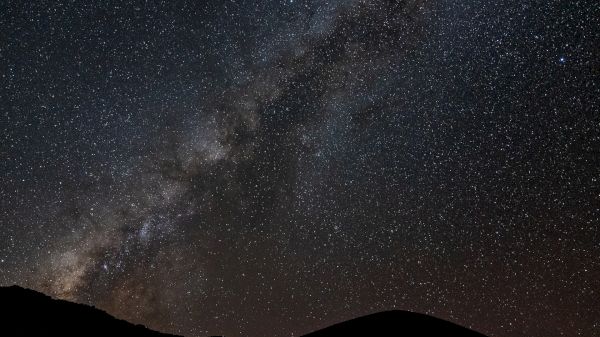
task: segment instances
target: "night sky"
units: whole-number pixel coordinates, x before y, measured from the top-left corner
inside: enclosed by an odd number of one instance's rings
[[[352,317],[383,310],[400,309],[430,314],[493,336],[600,336],[600,4],[596,1],[371,0],[205,1],[4,1],[0,5],[0,285],[20,284],[62,299],[91,304],[116,316],[154,329],[191,336],[286,336],[303,334]]]

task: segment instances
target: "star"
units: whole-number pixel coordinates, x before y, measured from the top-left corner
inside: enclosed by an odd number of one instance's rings
[[[596,303],[600,265],[598,198],[598,145],[600,100],[597,66],[597,1],[544,1],[526,5],[513,1],[354,0],[302,1],[151,1],[140,7],[104,1],[3,2],[2,7],[0,130],[0,280],[3,285],[18,284],[61,298],[93,305],[115,316],[159,330],[189,336],[299,336],[326,325],[376,311],[400,309],[429,313],[493,336],[599,335],[589,317],[600,317],[600,308]]]

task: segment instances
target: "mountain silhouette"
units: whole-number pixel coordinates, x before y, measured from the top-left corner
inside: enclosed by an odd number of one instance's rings
[[[148,329],[142,325],[136,325],[116,318],[99,309],[86,305],[55,299],[36,291],[15,286],[0,287],[0,335],[9,337],[34,336],[38,337],[63,336],[67,337],[74,336],[106,336],[165,337],[174,335],[164,334]]]
[[[394,310],[376,313],[339,323],[303,336],[304,337],[331,337],[354,336],[403,337],[437,337],[486,337],[484,335],[444,320],[421,314],[405,311]]]
[[[31,336],[41,337],[60,336],[70,337],[75,336],[121,336],[136,337],[140,336],[157,337],[176,336],[158,332],[148,329],[142,325],[136,325],[116,318],[99,309],[87,305],[74,303],[68,301],[55,299],[36,291],[16,286],[0,287],[0,336],[20,337]],[[381,336],[407,337],[426,336],[463,337],[486,337],[481,334],[449,322],[426,315],[411,312],[395,310],[377,313],[353,319],[304,335],[304,337]]]

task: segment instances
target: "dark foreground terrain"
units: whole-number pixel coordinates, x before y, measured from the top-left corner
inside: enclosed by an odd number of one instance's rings
[[[374,336],[415,337],[419,336],[462,337],[486,337],[481,334],[449,322],[426,315],[404,311],[386,311],[365,316],[346,321],[306,335],[303,337],[321,337],[330,336],[334,337],[349,336]]]
[[[135,325],[116,318],[99,309],[86,305],[55,299],[41,293],[16,286],[0,287],[0,336],[118,336],[149,336],[158,337],[175,336],[150,330],[141,325]],[[484,335],[443,320],[420,314],[403,311],[387,311],[369,315],[346,321],[306,335],[303,337],[346,336],[392,336],[411,337],[415,336],[474,337],[484,337]]]
[[[55,299],[38,292],[16,286],[0,287],[0,335],[9,337],[16,336],[34,336],[38,337],[45,336],[138,336],[166,337],[174,335],[164,334],[150,330],[141,325],[135,325],[116,318],[99,309],[86,305]]]

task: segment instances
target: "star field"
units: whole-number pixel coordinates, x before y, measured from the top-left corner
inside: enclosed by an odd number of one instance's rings
[[[0,285],[20,284],[68,300],[91,304],[116,316],[154,329],[191,336],[297,336],[355,316],[397,308],[433,315],[493,336],[600,336],[600,7],[595,1],[307,0],[269,1],[48,1],[4,1],[0,6]]]

